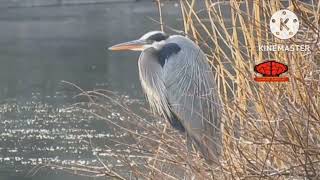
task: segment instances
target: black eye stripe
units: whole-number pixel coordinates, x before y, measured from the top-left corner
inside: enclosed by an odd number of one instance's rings
[[[167,35],[160,33],[156,33],[158,34],[151,35],[150,38],[149,36],[147,40],[157,41],[161,41],[166,39],[169,37]]]

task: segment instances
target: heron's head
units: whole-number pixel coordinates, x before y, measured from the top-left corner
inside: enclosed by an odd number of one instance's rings
[[[109,50],[118,51],[123,50],[142,51],[148,48],[152,47],[156,49],[160,49],[165,43],[165,40],[169,38],[169,36],[163,32],[161,31],[152,31],[147,33],[140,38],[136,40],[131,41],[115,45],[109,48]]]

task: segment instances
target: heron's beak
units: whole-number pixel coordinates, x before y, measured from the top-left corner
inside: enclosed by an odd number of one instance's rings
[[[113,46],[108,48],[109,50],[116,51],[127,50],[142,51],[144,49],[144,45],[146,45],[146,42],[142,40],[133,40],[135,41],[131,41],[119,44]]]

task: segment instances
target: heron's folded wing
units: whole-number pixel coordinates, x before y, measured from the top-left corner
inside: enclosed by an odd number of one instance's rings
[[[188,39],[184,38],[178,38],[176,39],[172,38],[171,40],[178,44],[181,49],[179,53],[171,55],[166,61],[165,65],[163,66],[164,80],[164,84],[166,88],[166,95],[171,106],[171,110],[177,115],[188,133],[194,140],[206,158],[210,159],[220,153],[221,140],[220,125],[220,104],[218,99],[212,71],[208,63],[205,55],[198,46]]]

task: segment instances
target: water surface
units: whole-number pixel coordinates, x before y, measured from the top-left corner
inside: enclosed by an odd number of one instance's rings
[[[113,129],[107,127],[105,123],[94,116],[78,109],[72,108],[72,104],[85,100],[85,98],[72,98],[81,91],[60,81],[67,81],[73,83],[85,90],[90,90],[103,88],[114,91],[124,98],[130,100],[144,100],[138,78],[137,60],[140,53],[134,52],[115,53],[107,51],[106,48],[117,43],[137,38],[146,32],[159,29],[159,25],[148,18],[158,19],[156,6],[151,2],[138,2],[136,3],[116,3],[89,5],[22,8],[4,8],[0,10],[0,127],[0,180],[15,180],[44,179],[48,180],[65,179],[81,179],[77,177],[49,169],[41,170],[33,176],[27,174],[31,167],[48,162],[53,162],[67,165],[74,163],[87,165],[98,163],[93,155],[98,154],[107,159],[109,155],[104,151],[104,147],[110,138],[116,138],[126,136],[126,134],[114,133]],[[173,2],[164,6],[164,14],[166,22],[171,26],[177,28],[181,25],[177,18],[181,12]],[[121,118],[121,114],[111,106],[111,113],[107,115],[111,118]],[[89,136],[95,138],[96,148],[89,147],[85,142]],[[110,163],[116,166],[116,161]],[[94,179],[84,177],[82,179]]]

